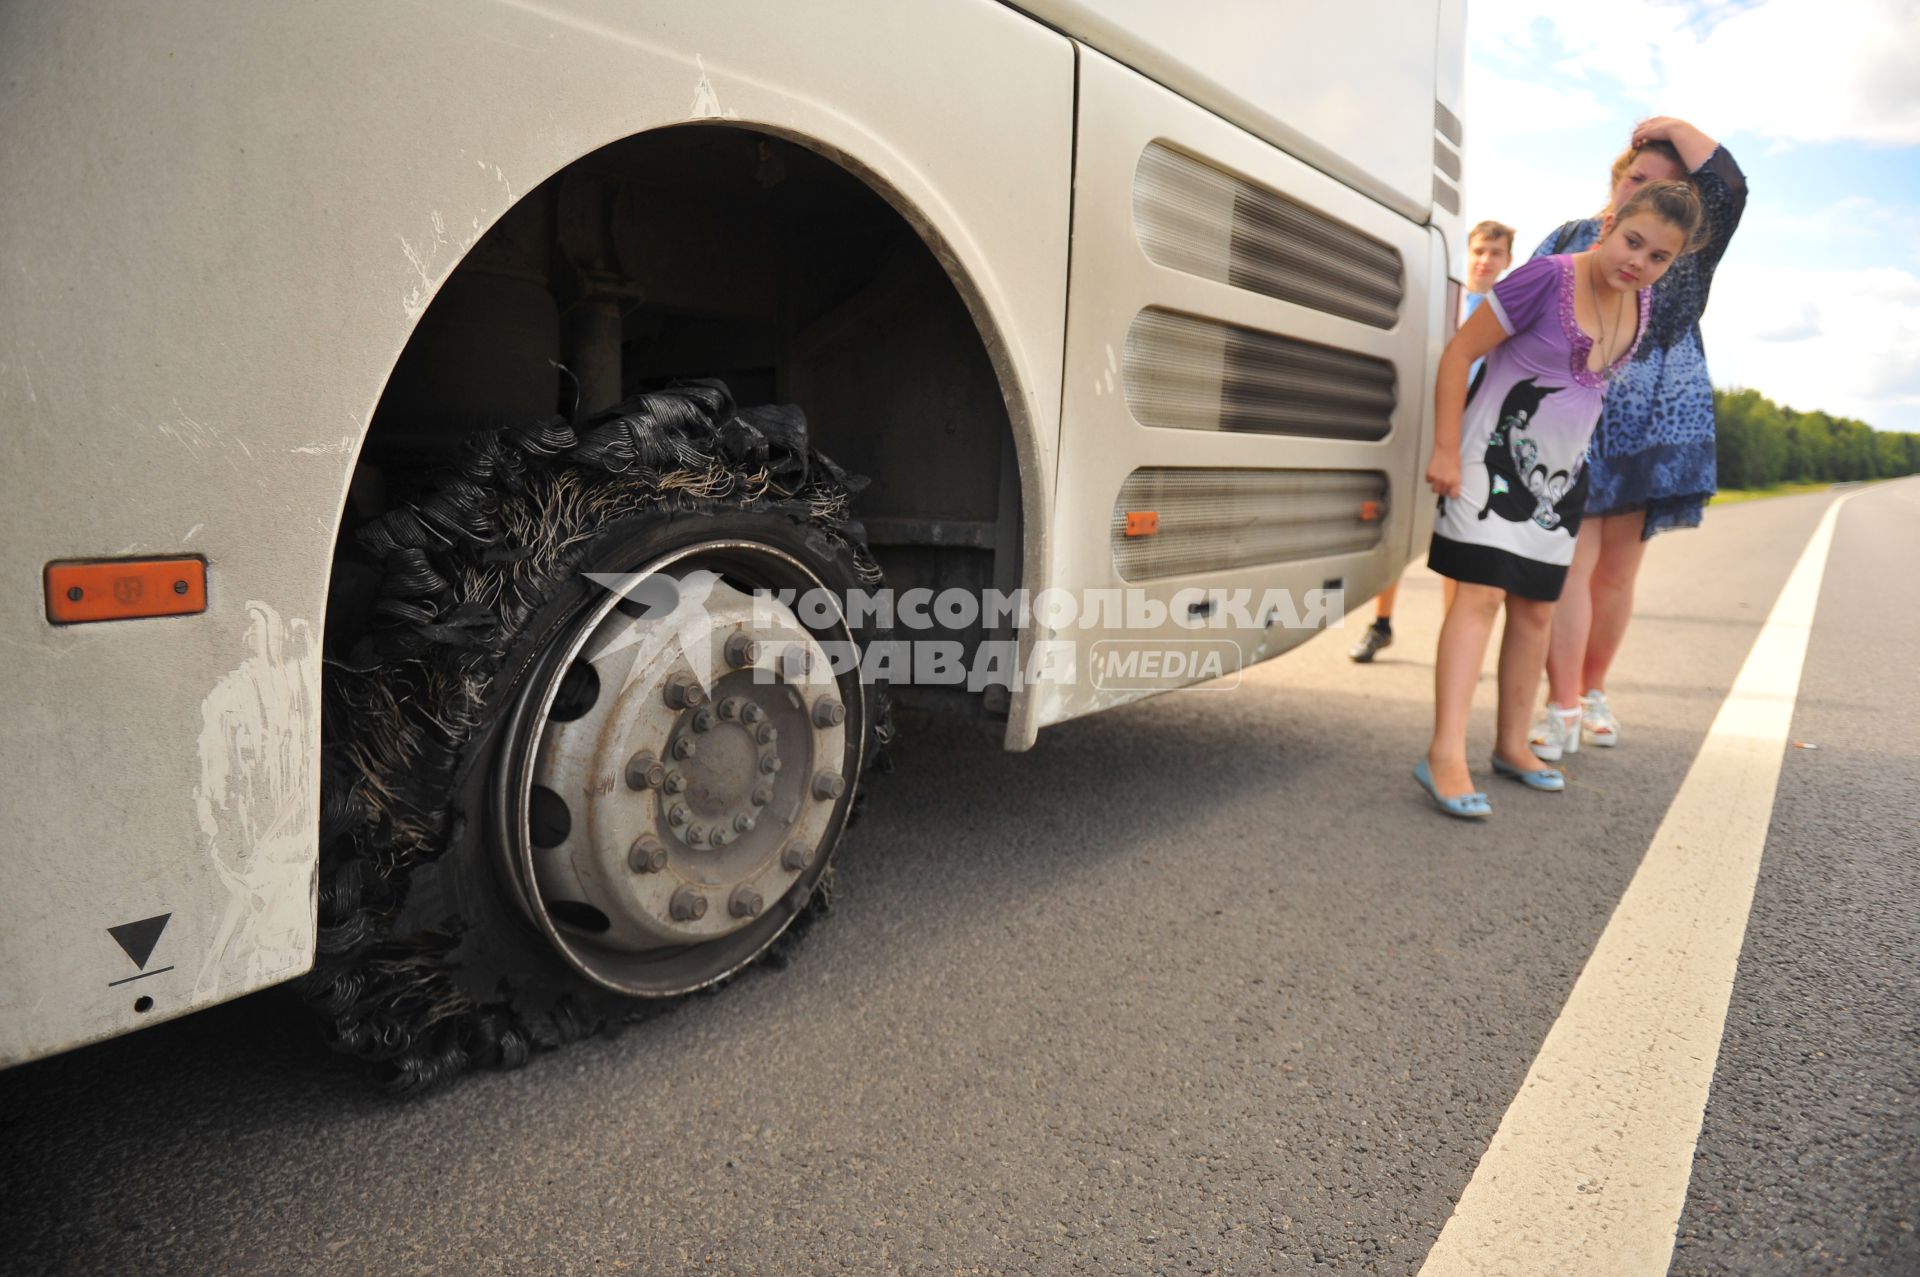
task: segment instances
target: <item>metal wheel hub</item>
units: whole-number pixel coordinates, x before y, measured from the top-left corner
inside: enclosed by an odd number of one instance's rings
[[[545,709],[523,720],[517,792],[526,840],[516,856],[521,902],[572,965],[602,984],[633,994],[695,986],[724,973],[637,978],[648,962],[670,966],[690,947],[731,940],[715,953],[756,952],[786,923],[762,917],[791,893],[803,900],[844,817],[845,770],[858,769],[848,713],[824,647],[791,611],[766,594],[756,599],[711,572],[695,570],[674,581],[672,610],[613,600],[589,613],[572,635],[574,653],[544,690]]]

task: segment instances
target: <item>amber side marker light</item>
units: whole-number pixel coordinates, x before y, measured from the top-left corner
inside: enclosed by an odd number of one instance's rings
[[[1159,527],[1159,517],[1157,512],[1149,511],[1142,512],[1130,511],[1125,514],[1124,536],[1130,538],[1158,535]]]
[[[108,560],[50,563],[44,570],[47,619],[56,625],[195,614],[207,610],[206,562],[197,556],[165,559]]]
[[[1381,502],[1374,500],[1363,500],[1360,507],[1360,520],[1364,522],[1371,522],[1380,520],[1384,513],[1384,508]]]

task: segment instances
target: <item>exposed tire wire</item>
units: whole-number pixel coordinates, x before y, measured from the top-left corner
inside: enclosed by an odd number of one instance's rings
[[[650,1018],[672,1000],[593,1005],[570,996],[538,1011],[476,1000],[452,978],[460,922],[402,937],[395,929],[413,869],[440,856],[466,832],[451,800],[470,745],[504,707],[503,666],[515,638],[545,601],[574,577],[597,532],[615,520],[646,513],[745,512],[792,519],[826,552],[846,553],[863,583],[878,583],[881,575],[849,513],[849,497],[865,484],[810,447],[803,414],[788,405],[737,410],[723,382],[699,381],[640,395],[575,427],[561,418],[488,432],[469,440],[455,463],[354,533],[351,552],[380,577],[364,633],[347,653],[330,656],[326,692],[319,939],[315,966],[301,992],[324,1019],[334,1048],[376,1065],[384,1084],[400,1093],[418,1092],[475,1067],[517,1067],[534,1053],[589,1036],[620,1016]],[[823,876],[808,906],[763,958],[783,967],[792,945],[826,907],[830,876]],[[883,770],[892,725],[885,688],[877,688],[869,724],[868,771]]]

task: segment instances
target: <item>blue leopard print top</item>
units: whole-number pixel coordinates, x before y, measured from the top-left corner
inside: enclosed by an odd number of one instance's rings
[[[1587,516],[1600,517],[1646,510],[1643,539],[1665,530],[1698,526],[1705,504],[1717,488],[1712,390],[1698,324],[1707,304],[1714,273],[1743,214],[1747,193],[1745,177],[1729,152],[1720,146],[1690,177],[1698,189],[1709,223],[1709,240],[1702,250],[1679,259],[1654,287],[1649,327],[1634,359],[1611,382],[1592,444]],[[1599,219],[1588,218],[1565,223],[1542,242],[1532,258],[1584,251],[1599,238]]]

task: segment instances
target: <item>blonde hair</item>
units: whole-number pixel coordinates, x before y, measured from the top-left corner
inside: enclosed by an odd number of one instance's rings
[[[1469,232],[1467,238],[1469,246],[1475,238],[1484,238],[1492,240],[1504,240],[1510,257],[1514,249],[1516,233],[1515,229],[1502,223],[1488,219],[1476,224]]]
[[[1634,163],[1644,154],[1655,154],[1671,162],[1680,173],[1686,173],[1688,167],[1673,144],[1665,140],[1650,140],[1638,146],[1628,146],[1611,165],[1607,204],[1602,208],[1601,217],[1611,208],[1613,193]]]
[[[1646,184],[1633,194],[1612,216],[1612,227],[1616,228],[1629,217],[1643,213],[1652,214],[1681,231],[1684,239],[1681,256],[1694,252],[1706,244],[1710,230],[1704,205],[1693,183],[1686,180],[1670,180]]]

